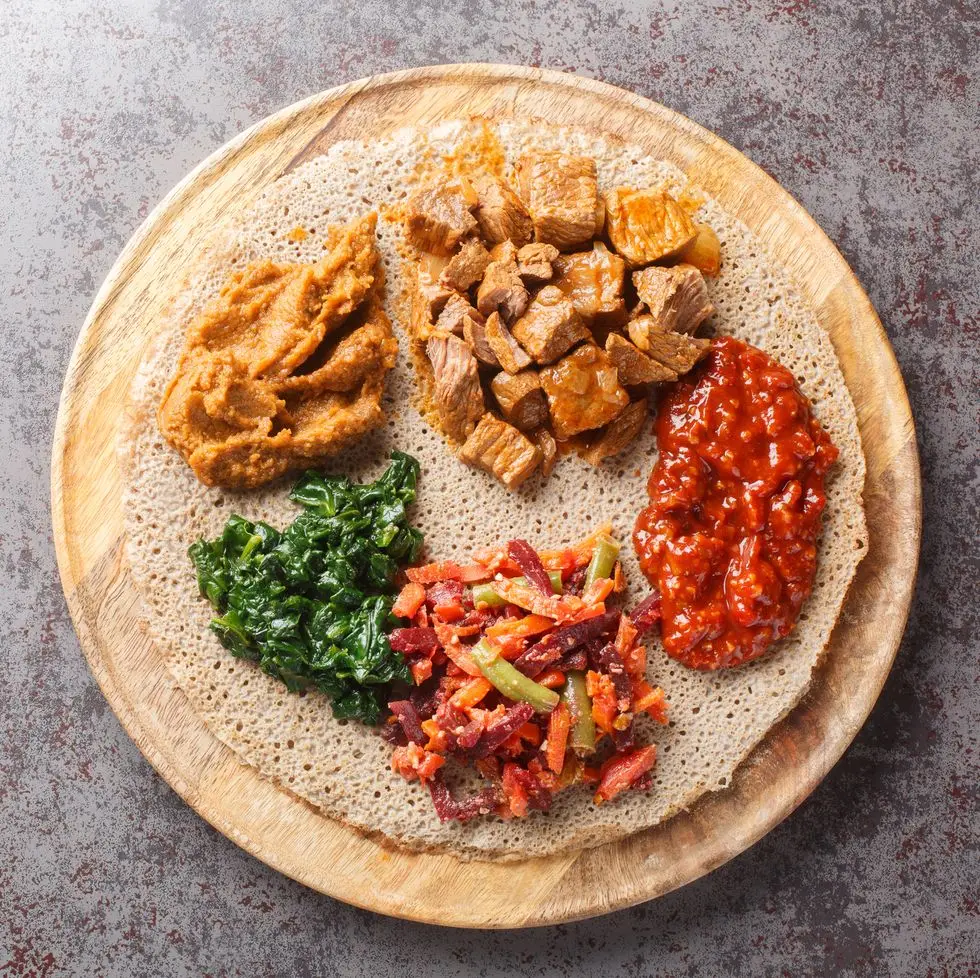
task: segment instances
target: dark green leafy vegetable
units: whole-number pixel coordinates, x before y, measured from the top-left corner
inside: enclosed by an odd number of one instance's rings
[[[414,500],[419,468],[415,458],[394,451],[389,469],[373,484],[357,485],[344,478],[306,472],[289,496],[306,509],[283,531],[232,514],[220,537],[212,541],[200,540],[189,549],[201,592],[219,613],[210,626],[231,654],[257,662],[265,672],[282,680],[292,690],[315,688],[331,696],[334,715],[377,723],[386,687],[394,680],[411,680],[403,656],[392,651],[386,635],[397,622],[390,614],[395,592],[393,578],[399,567],[417,561],[423,535],[408,523],[406,509]]]

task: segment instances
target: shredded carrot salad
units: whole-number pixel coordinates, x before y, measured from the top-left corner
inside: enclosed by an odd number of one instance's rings
[[[659,620],[659,599],[653,594],[628,615],[617,606],[626,584],[609,526],[583,540],[565,549],[539,552],[523,539],[480,551],[468,565],[443,560],[406,570],[406,584],[394,603],[394,614],[408,623],[390,633],[391,648],[404,655],[415,684],[405,696],[391,701],[384,735],[393,745],[391,768],[407,779],[426,784],[440,819],[465,821],[480,815],[518,817],[549,808],[556,794],[577,784],[591,784],[596,804],[608,802],[627,789],[650,790],[656,745],[638,743],[637,719],[644,714],[661,724],[668,722],[665,691],[647,680],[646,632]],[[484,781],[483,789],[468,798],[455,798],[444,776],[449,760],[474,769]]]

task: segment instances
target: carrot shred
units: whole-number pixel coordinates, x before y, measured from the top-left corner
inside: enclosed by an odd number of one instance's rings
[[[634,698],[633,709],[634,713],[648,713],[654,720],[663,725],[668,722],[668,705],[665,692],[661,687],[652,687],[643,679],[634,681],[633,688]]]
[[[596,605],[602,603],[613,592],[614,584],[613,580],[609,578],[601,578],[594,581],[584,592],[581,599],[586,605]]]
[[[490,682],[481,676],[469,680],[456,691],[450,699],[450,703],[458,709],[464,710],[475,706],[494,688]]]
[[[408,568],[405,573],[410,582],[422,585],[434,584],[440,581],[451,580],[462,581],[463,568],[453,561],[440,561],[417,567]]]
[[[514,637],[528,637],[540,634],[554,627],[554,621],[546,616],[530,614],[522,618],[501,620],[488,627],[486,631],[488,636],[493,638]]]
[[[615,593],[622,593],[625,589],[626,583],[624,573],[622,569],[621,562],[617,561],[615,565],[613,579],[614,585],[613,589]]]
[[[618,712],[616,692],[612,680],[608,675],[589,670],[586,674],[586,686],[587,692],[592,701],[592,718],[596,725],[605,733],[612,735],[614,731],[614,722]]]
[[[465,610],[459,602],[437,605],[433,607],[433,613],[444,621],[449,623],[461,620],[465,615]]]
[[[569,735],[571,719],[569,710],[564,703],[559,703],[549,716],[546,755],[547,765],[556,775],[560,775],[564,764],[567,740]]]
[[[392,607],[392,613],[398,617],[411,619],[415,617],[425,601],[425,590],[419,583],[409,582],[402,589]]]
[[[460,644],[456,631],[449,625],[436,621],[433,626],[441,646],[447,657],[461,670],[468,675],[476,677],[483,676],[469,652]]]
[[[415,685],[420,685],[432,676],[432,660],[428,658],[410,660],[409,666]]]
[[[492,589],[505,600],[537,616],[547,617],[562,622],[567,621],[584,607],[583,600],[573,595],[561,595],[545,596],[533,588],[519,585],[506,578],[498,578],[492,582]]]
[[[562,687],[565,683],[565,673],[556,669],[551,669],[534,678],[538,684],[552,689]]]
[[[540,727],[536,724],[529,721],[521,726],[517,732],[520,739],[529,743],[533,746],[539,745],[542,740],[542,733]]]

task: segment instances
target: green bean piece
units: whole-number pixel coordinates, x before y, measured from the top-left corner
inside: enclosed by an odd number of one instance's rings
[[[594,551],[586,572],[585,588],[589,587],[597,580],[611,577],[613,573],[620,549],[619,544],[610,537],[604,535],[597,539]]]
[[[565,686],[562,691],[561,698],[568,708],[572,717],[572,726],[570,731],[569,742],[575,754],[580,758],[594,753],[596,745],[596,730],[592,715],[592,704],[587,692],[584,672],[572,670],[567,673]]]
[[[539,713],[550,713],[559,702],[559,694],[537,683],[521,673],[507,661],[499,656],[484,639],[470,649],[470,653],[483,675],[498,691],[511,700],[527,702]]]
[[[475,585],[472,590],[472,598],[475,605],[484,604],[489,607],[502,607],[507,603],[493,588],[493,582]],[[560,571],[548,571],[554,593],[558,594],[562,593],[562,579]],[[528,583],[524,577],[512,578],[513,583],[526,587]]]

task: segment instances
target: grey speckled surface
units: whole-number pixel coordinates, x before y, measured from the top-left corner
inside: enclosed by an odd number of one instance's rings
[[[343,5],[331,0],[96,2],[89,0],[1,0],[0,128],[3,342],[0,346],[0,483],[3,495],[0,645],[6,689],[0,703],[0,975],[499,975],[975,975],[980,973],[978,814],[980,687],[977,551],[978,309],[977,258],[978,7],[974,4],[717,0],[715,4],[565,3],[557,15],[535,0]],[[657,902],[592,922],[506,936],[455,932],[384,919],[335,903],[273,873],[211,829],[159,780],[121,729],[86,670],[57,581],[48,514],[48,458],[61,378],[89,302],[115,256],[148,210],[190,167],[244,127],[301,96],[371,72],[455,60],[524,62],[578,71],[650,95],[714,130],[765,167],[802,202],[845,252],[882,316],[906,377],[919,430],[925,489],[925,530],[920,583],[904,645],[877,709],[845,758],[802,808],[754,848],[705,879]]]

